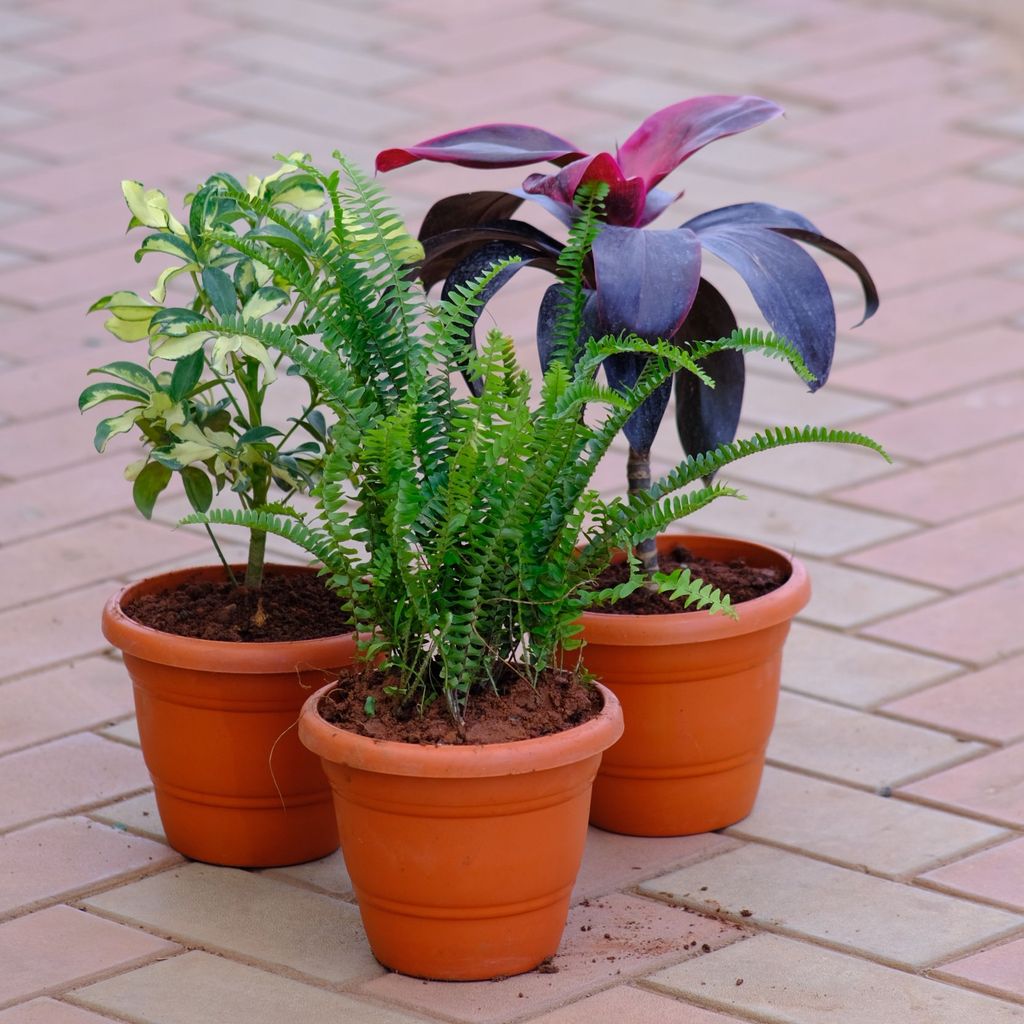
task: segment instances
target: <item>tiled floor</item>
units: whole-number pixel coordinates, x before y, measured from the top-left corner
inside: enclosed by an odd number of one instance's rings
[[[1017,31],[985,22],[985,2],[962,20],[911,0],[632,0],[526,0],[502,9],[460,0],[164,0],[0,0],[0,772],[0,1024],[148,1024],[500,1022],[664,1021],[668,1024],[998,1024],[1024,1020],[1024,505],[1024,106]],[[245,872],[188,864],[165,845],[137,745],[127,679],[98,632],[99,606],[118,580],[207,556],[194,535],[171,532],[173,501],[151,525],[135,517],[117,456],[98,460],[72,404],[88,369],[124,352],[83,309],[99,293],[151,284],[152,267],[135,265],[117,182],[130,176],[177,196],[214,169],[269,171],[273,153],[305,148],[325,162],[335,147],[368,166],[376,150],[484,119],[533,121],[593,148],[622,139],[643,113],[696,92],[757,91],[788,106],[788,118],[700,153],[672,178],[686,192],[679,215],[752,198],[794,206],[861,251],[879,279],[883,310],[859,330],[850,278],[829,269],[840,300],[840,351],[830,388],[810,397],[775,366],[752,366],[747,409],[750,425],[807,420],[862,426],[898,456],[892,470],[850,453],[788,451],[735,474],[752,499],[702,513],[698,526],[770,540],[808,556],[817,592],[791,637],[780,714],[761,797],[752,816],[723,835],[644,841],[593,832],[557,972],[480,985],[427,985],[387,974],[368,955],[341,858],[281,871]],[[385,179],[414,223],[434,195],[517,180],[422,165]],[[741,286],[721,280],[742,310],[753,308]],[[666,465],[675,454],[667,428],[656,457]],[[527,322],[511,301],[509,322]]]

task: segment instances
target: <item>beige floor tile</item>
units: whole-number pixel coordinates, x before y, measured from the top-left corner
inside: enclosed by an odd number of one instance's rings
[[[132,716],[101,730],[101,734],[109,738],[121,741],[134,746],[140,746],[138,726],[137,720]]]
[[[76,990],[71,998],[87,1007],[145,1024],[281,1024],[285,1021],[303,1021],[313,1024],[332,1021],[345,1024],[413,1024],[412,1018],[396,1010],[370,1005],[356,999],[198,951],[194,951]]]
[[[841,864],[893,876],[915,874],[940,861],[963,854],[1009,833],[995,827],[958,816],[767,766],[753,813],[727,831],[734,836],[762,840],[795,850],[815,854]]]
[[[1024,1008],[982,995],[776,935],[765,934],[716,952],[712,957],[666,969],[650,977],[647,982],[670,994],[694,997],[720,1010],[740,1012],[744,1018],[783,1024],[962,1024],[1020,1024],[1024,1019]]]
[[[352,885],[341,849],[322,859],[302,864],[266,870],[260,873],[270,877],[296,881],[345,899],[352,899]]]
[[[960,741],[943,733],[785,692],[781,694],[775,728],[768,750],[768,759],[784,767],[794,767],[871,788],[897,785],[915,776],[957,763],[987,749],[981,744]]]
[[[122,664],[110,658],[92,657],[0,685],[0,754],[72,732],[95,727],[130,713],[133,707],[132,688]]]
[[[906,520],[864,512],[788,494],[758,486],[742,486],[741,490],[749,500],[739,501],[733,498],[722,498],[686,519],[680,525],[722,534],[732,535],[772,545],[798,555],[828,557],[841,554],[907,533],[914,525]],[[724,471],[718,479],[728,483],[728,475]]]
[[[641,892],[669,897],[692,909],[727,914],[811,938],[904,966],[923,967],[985,941],[995,941],[1024,927],[1024,915],[972,903],[757,844],[749,844],[740,849],[642,884]]]
[[[812,599],[800,615],[801,620],[844,628],[854,627],[875,619],[914,607],[941,596],[942,592],[932,588],[893,579],[876,574],[833,564],[813,558],[802,557],[812,579]]]
[[[137,796],[128,798],[96,809],[90,813],[90,817],[160,841],[166,842],[166,837],[162,826],[153,791],[150,790]]]
[[[531,1024],[600,1024],[613,1021],[617,1024],[731,1024],[735,1024],[735,1018],[727,1018],[718,1013],[661,996],[643,989],[621,986],[603,992],[531,1020]]]
[[[0,1007],[47,993],[68,988],[75,983],[120,966],[127,967],[156,956],[173,953],[177,948],[174,944],[133,929],[60,905],[14,919],[0,926]]]
[[[39,902],[63,898],[122,876],[170,865],[181,858],[164,845],[119,831],[105,824],[78,817],[48,821],[0,836],[0,914],[23,909]]]
[[[256,874],[195,863],[89,898],[88,905],[132,923],[145,925],[212,951],[235,954],[273,965],[282,966],[322,980],[340,984],[384,973],[369,952],[355,906],[348,903]]]
[[[433,1017],[475,1024],[496,1024],[537,1014],[614,983],[636,977],[668,962],[696,956],[743,937],[741,929],[650,900],[620,893],[575,906],[570,913],[560,949],[552,961],[558,973],[534,972],[503,980],[455,984],[439,982],[428,983],[391,973],[362,986],[360,992],[387,1002],[394,1002]]]
[[[960,667],[955,663],[908,652],[880,643],[797,622],[793,625],[785,646],[782,684],[787,689],[859,708],[868,708],[951,675]]]
[[[743,415],[746,420],[766,426],[781,426],[810,424],[839,427],[852,421],[879,414],[891,408],[891,404],[883,400],[845,392],[833,386],[811,393],[803,382],[792,373],[778,377],[751,373],[747,376],[744,396]],[[820,456],[822,463],[828,460],[829,454],[822,446]],[[875,457],[881,467],[885,466],[884,460]]]
[[[100,1016],[84,1009],[44,997],[20,1004],[0,1013],[0,1024],[106,1024],[112,1020],[105,1016]]]
[[[0,830],[38,819],[115,799],[147,786],[149,778],[139,751],[87,733],[77,734],[8,755],[0,760],[0,790],[6,795],[0,805]]]

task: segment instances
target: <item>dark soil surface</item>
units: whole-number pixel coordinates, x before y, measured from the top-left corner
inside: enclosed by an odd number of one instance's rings
[[[533,738],[567,730],[600,714],[603,704],[599,691],[595,687],[580,682],[576,675],[561,669],[548,669],[535,688],[526,680],[509,672],[499,695],[490,689],[474,692],[469,699],[464,736],[460,736],[443,701],[437,699],[420,714],[418,707],[403,709],[382,690],[390,681],[379,672],[355,668],[341,675],[337,688],[322,697],[319,712],[327,722],[354,733],[376,739],[425,744],[489,744]],[[373,716],[366,714],[367,697],[373,697]]]
[[[267,574],[259,592],[229,582],[193,581],[165,591],[138,597],[124,607],[125,613],[142,624],[167,633],[207,640],[235,642],[279,642],[321,638],[349,632],[351,628],[338,599],[315,574]]]
[[[729,595],[734,605],[765,595],[782,586],[788,579],[788,571],[774,567],[757,567],[749,565],[741,558],[726,562],[722,562],[694,557],[685,547],[679,546],[670,551],[660,553],[659,562],[662,573],[673,573],[676,569],[689,567],[693,575],[721,590],[724,595]],[[616,614],[660,614],[689,613],[697,610],[692,607],[685,607],[683,600],[673,601],[668,595],[651,592],[642,587],[620,602],[600,606],[600,612]],[[594,589],[610,587],[626,581],[629,576],[628,566],[623,563],[610,566],[602,572]]]

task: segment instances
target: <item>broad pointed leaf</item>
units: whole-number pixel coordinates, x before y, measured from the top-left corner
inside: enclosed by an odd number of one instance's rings
[[[169,482],[172,474],[171,469],[154,461],[147,464],[135,479],[133,486],[133,499],[138,509],[146,519],[150,519],[158,496],[165,489]]]
[[[631,447],[637,452],[649,452],[665,413],[672,391],[672,381],[668,380],[657,388],[632,415],[622,429]],[[617,353],[605,359],[603,365],[609,385],[622,393],[635,386],[648,360],[649,356],[633,353]]]
[[[646,191],[641,177],[626,177],[614,157],[607,152],[578,159],[555,174],[532,174],[523,181],[523,190],[529,194],[545,196],[556,204],[569,209],[573,207],[575,194],[584,183],[601,182],[608,184],[609,190],[603,202],[604,208],[603,219],[612,224],[634,226],[645,208]]]
[[[676,423],[681,443],[687,455],[694,456],[711,450],[734,439],[739,421],[744,390],[745,374],[744,355],[741,351],[725,350],[703,360],[701,364],[715,382],[715,389],[710,388],[691,372],[684,370],[676,374]],[[712,340],[730,335],[738,325],[727,300],[709,283],[702,279],[691,310],[674,340],[678,343]],[[711,483],[712,475],[705,477],[705,483]]]
[[[833,301],[827,282],[812,257],[793,241],[772,229],[737,224],[712,227],[698,233],[703,247],[730,265],[742,276],[761,311],[773,330],[790,341],[799,351],[815,380],[809,387],[814,391],[826,382],[834,353],[836,322]]]
[[[507,192],[495,191],[477,191],[449,196],[433,204],[424,218],[418,237],[424,243],[432,237],[453,230],[472,227],[482,224],[506,220],[511,217],[522,204],[522,197]]]
[[[536,127],[518,124],[494,123],[468,128],[425,140],[410,147],[389,149],[379,152],[376,158],[376,171],[385,172],[422,160],[457,164],[461,166],[479,168],[520,166],[545,161],[558,162],[579,157],[584,152],[570,142]]]
[[[667,107],[648,117],[618,150],[618,161],[627,177],[640,176],[649,190],[689,157],[712,141],[750,129],[782,114],[782,108],[772,102],[753,96],[706,95],[693,98]]]
[[[538,351],[542,373],[546,372],[554,354],[558,320],[566,299],[566,285],[557,283],[550,286],[545,292],[538,311],[537,332]],[[584,305],[582,318],[583,324],[576,353],[577,360],[582,355],[583,349],[587,341],[598,334],[597,293],[590,292]]]
[[[664,230],[644,230],[606,225],[598,234],[592,247],[602,325],[609,333],[617,334],[627,330],[649,340],[674,336],[690,309],[700,281],[701,249],[697,236],[687,229]]]

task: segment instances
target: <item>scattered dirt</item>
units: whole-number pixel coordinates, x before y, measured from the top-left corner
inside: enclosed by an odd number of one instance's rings
[[[276,574],[269,571],[259,592],[225,582],[201,580],[188,582],[171,589],[138,597],[124,607],[125,613],[142,624],[164,632],[199,639],[235,642],[278,642],[320,638],[349,632],[351,627],[341,609],[338,597],[314,574]]]
[[[671,573],[680,568],[690,568],[693,575],[712,585],[731,597],[733,605],[762,596],[781,587],[789,577],[785,570],[775,567],[760,567],[748,565],[742,557],[726,562],[697,558],[682,545],[660,554],[659,563],[662,572]],[[696,609],[685,607],[682,600],[675,601],[664,595],[641,588],[617,603],[602,606],[599,611],[615,614],[655,614],[690,613]],[[601,589],[625,582],[629,576],[628,566],[623,563],[610,566],[602,572],[594,588]]]
[[[578,675],[562,669],[548,669],[534,689],[529,681],[509,670],[496,693],[490,688],[470,694],[464,734],[460,736],[443,701],[437,699],[420,714],[417,707],[403,709],[383,689],[391,681],[381,673],[356,666],[341,674],[337,687],[322,698],[318,711],[327,722],[352,732],[377,739],[426,744],[489,744],[533,738],[564,731],[595,717],[602,709],[602,699],[597,688],[580,681]],[[374,714],[367,714],[368,697]]]

